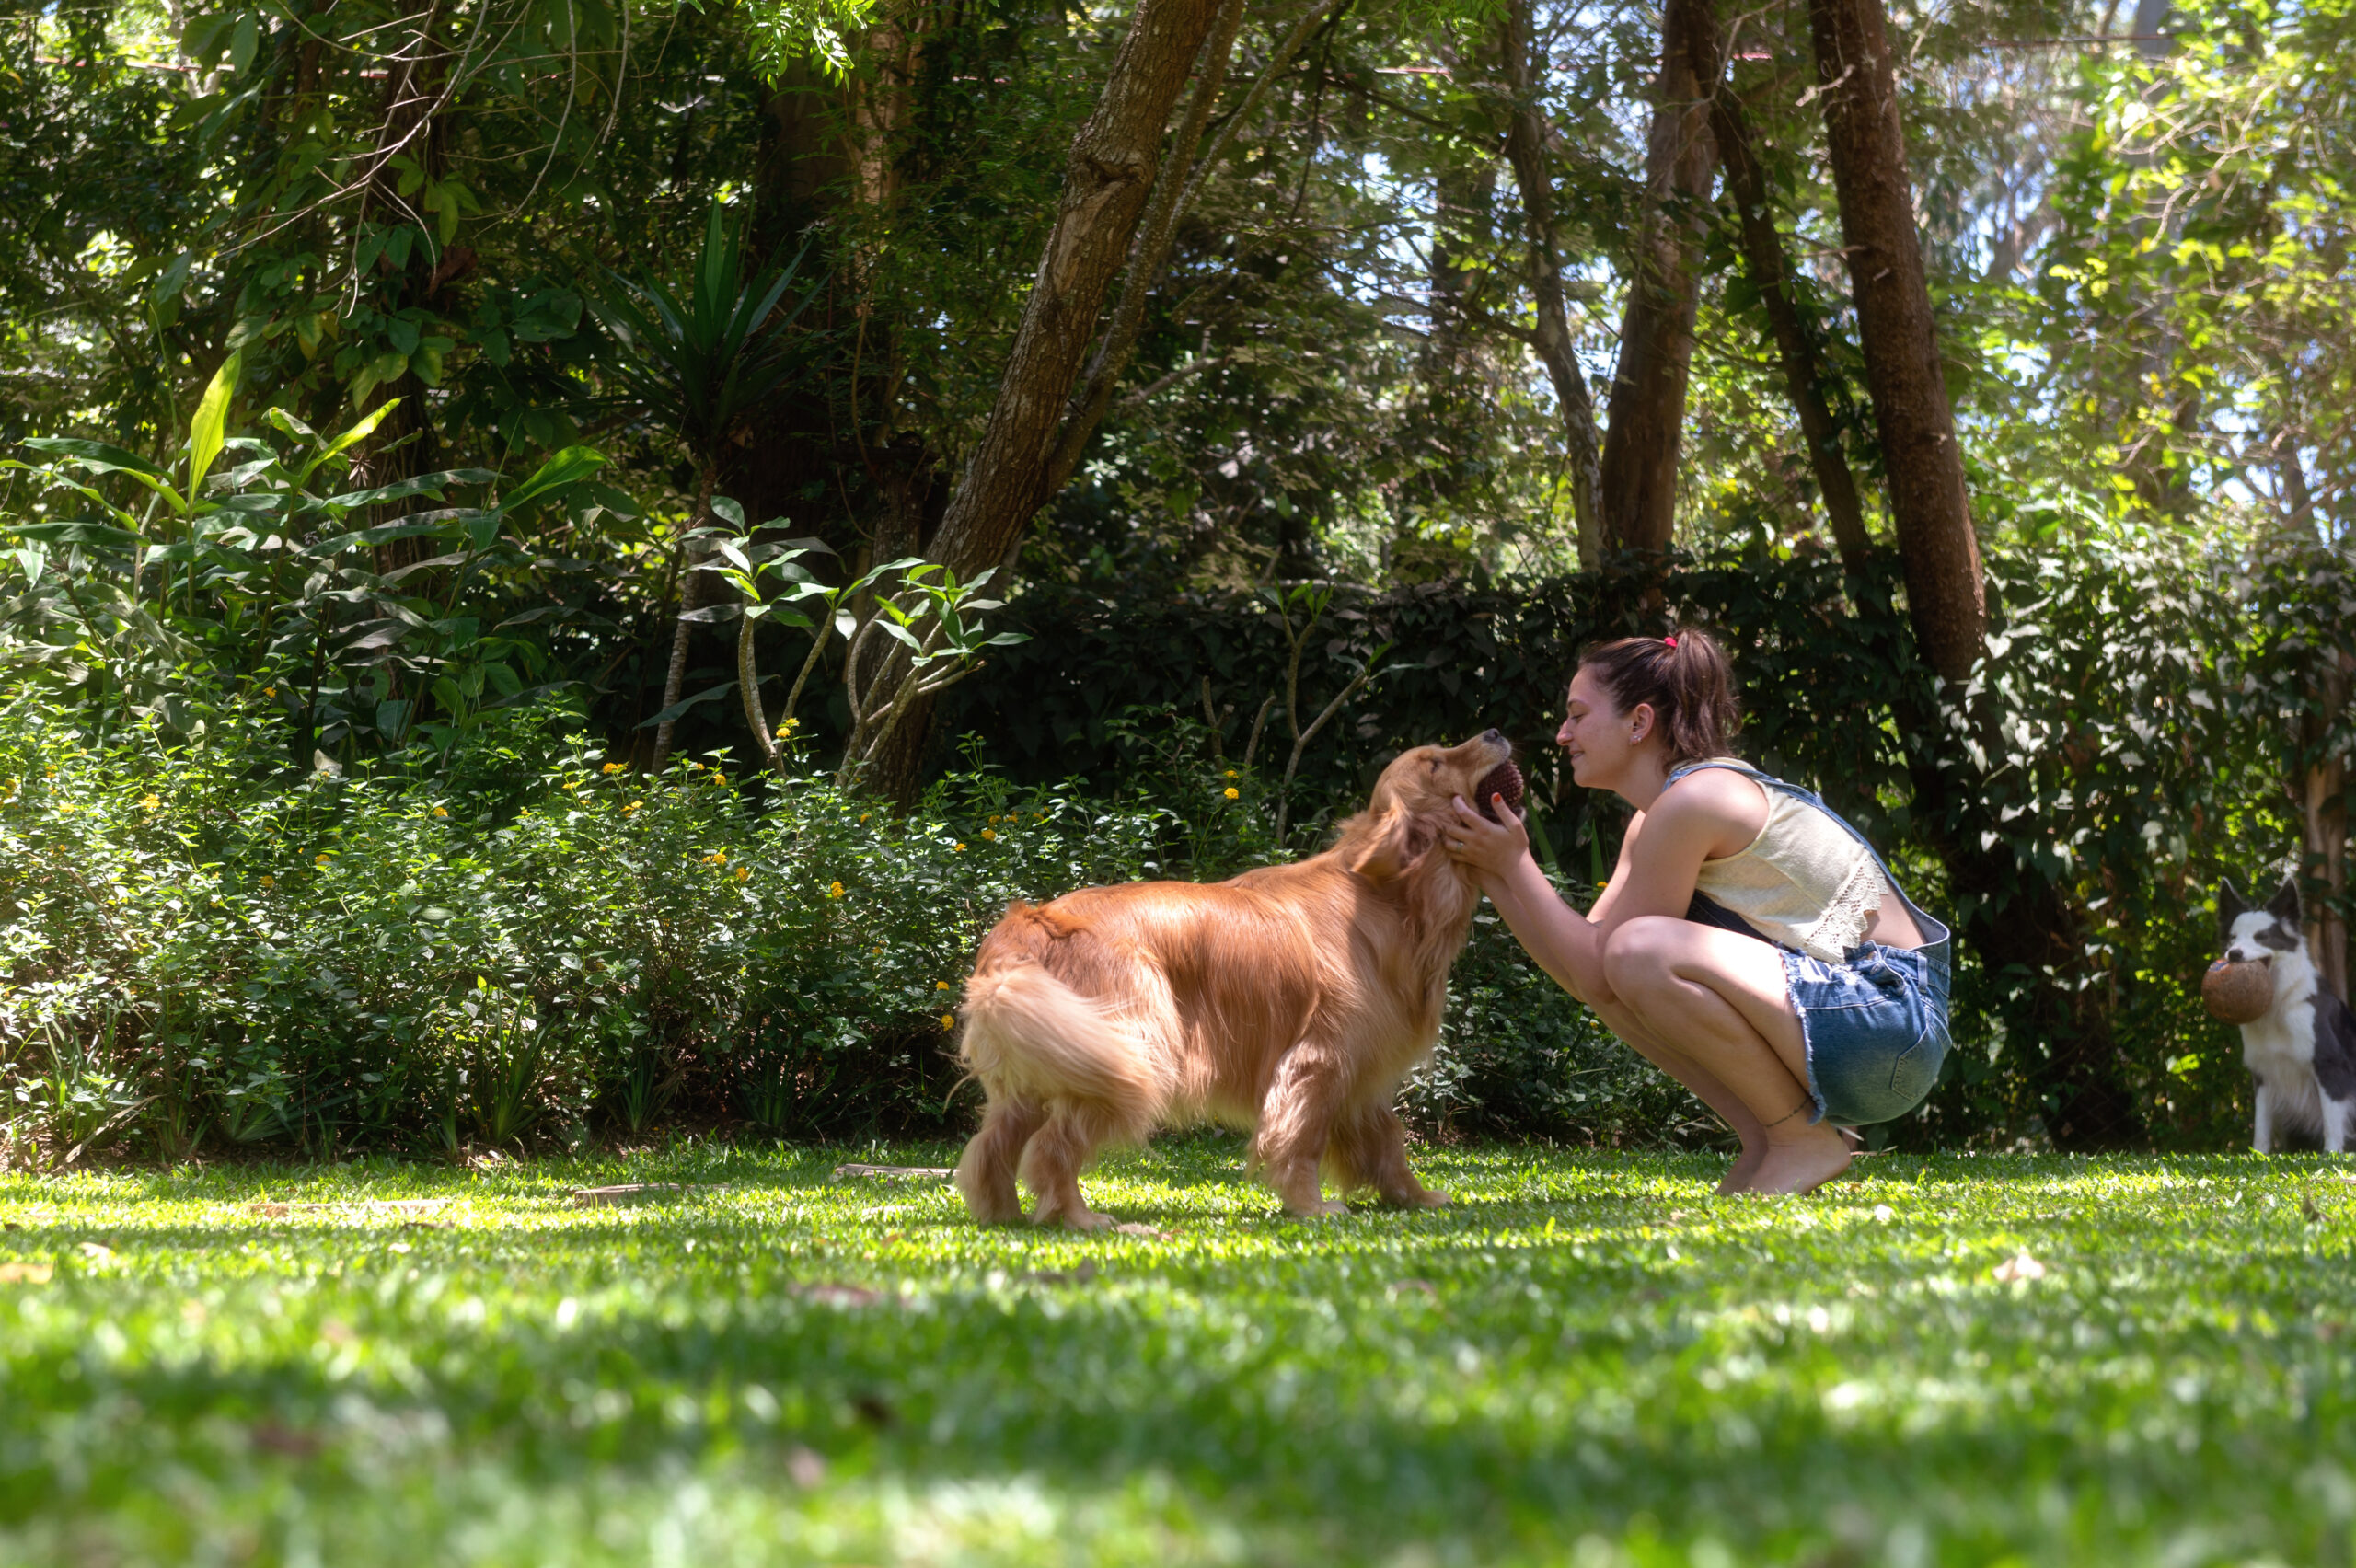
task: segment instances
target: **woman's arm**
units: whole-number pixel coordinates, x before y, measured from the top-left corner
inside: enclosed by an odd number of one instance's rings
[[[1557,894],[1529,852],[1526,828],[1498,801],[1500,821],[1491,822],[1461,800],[1455,803],[1459,827],[1450,835],[1449,853],[1474,870],[1486,894],[1533,960],[1571,994],[1593,1007],[1613,1000],[1601,962],[1610,935],[1628,920],[1646,916],[1685,916],[1703,859],[1737,852],[1755,837],[1766,816],[1762,789],[1738,775],[1715,772],[1697,775],[1658,797],[1650,812],[1638,813],[1630,825],[1610,883],[1588,915],[1581,916]]]

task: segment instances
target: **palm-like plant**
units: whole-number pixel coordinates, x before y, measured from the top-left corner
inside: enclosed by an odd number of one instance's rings
[[[706,574],[694,570],[703,533],[709,526],[722,444],[743,419],[774,397],[815,352],[813,342],[787,332],[818,292],[814,282],[788,306],[784,304],[808,248],[781,269],[770,269],[745,282],[742,265],[742,228],[715,202],[688,287],[680,293],[650,277],[632,281],[607,271],[588,301],[612,344],[603,366],[621,389],[619,401],[641,420],[668,431],[687,447],[697,466],[699,488],[689,530],[678,541],[672,576],[682,587],[651,766],[658,771],[667,757],[681,702],[697,592]]]

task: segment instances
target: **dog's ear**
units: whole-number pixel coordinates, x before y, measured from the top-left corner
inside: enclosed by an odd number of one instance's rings
[[[1437,834],[1404,807],[1393,804],[1375,818],[1370,834],[1354,848],[1345,862],[1351,871],[1379,884],[1403,875],[1436,842]]]
[[[2221,945],[2231,938],[2233,925],[2235,919],[2248,908],[2229,878],[2221,881],[2217,903],[2218,929]]]
[[[2302,924],[2302,902],[2296,876],[2288,876],[2266,907],[2267,912],[2285,926],[2296,927]]]

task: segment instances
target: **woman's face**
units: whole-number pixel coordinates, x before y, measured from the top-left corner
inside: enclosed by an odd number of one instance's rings
[[[1633,711],[1620,711],[1610,690],[1584,665],[1575,674],[1567,694],[1566,717],[1555,738],[1567,754],[1575,781],[1583,788],[1617,790],[1626,782],[1635,762],[1657,746],[1656,713],[1650,703],[1639,703]]]

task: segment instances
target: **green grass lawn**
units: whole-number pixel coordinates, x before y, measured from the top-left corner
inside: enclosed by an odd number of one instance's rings
[[[1084,1239],[974,1227],[949,1189],[925,1181],[830,1178],[845,1159],[946,1164],[947,1148],[676,1152],[472,1170],[387,1165],[0,1178],[0,1562],[1034,1562],[1860,1564],[2356,1562],[2356,1184],[2323,1158],[1884,1159],[1813,1200],[1714,1199],[1716,1160],[1490,1147],[1420,1151],[1421,1173],[1458,1194],[1450,1210],[1294,1224],[1238,1171],[1234,1142],[1202,1136],[1114,1159],[1090,1183],[1091,1201],[1150,1232]],[[572,1188],[621,1182],[683,1182],[689,1190],[610,1207],[572,1207]]]

